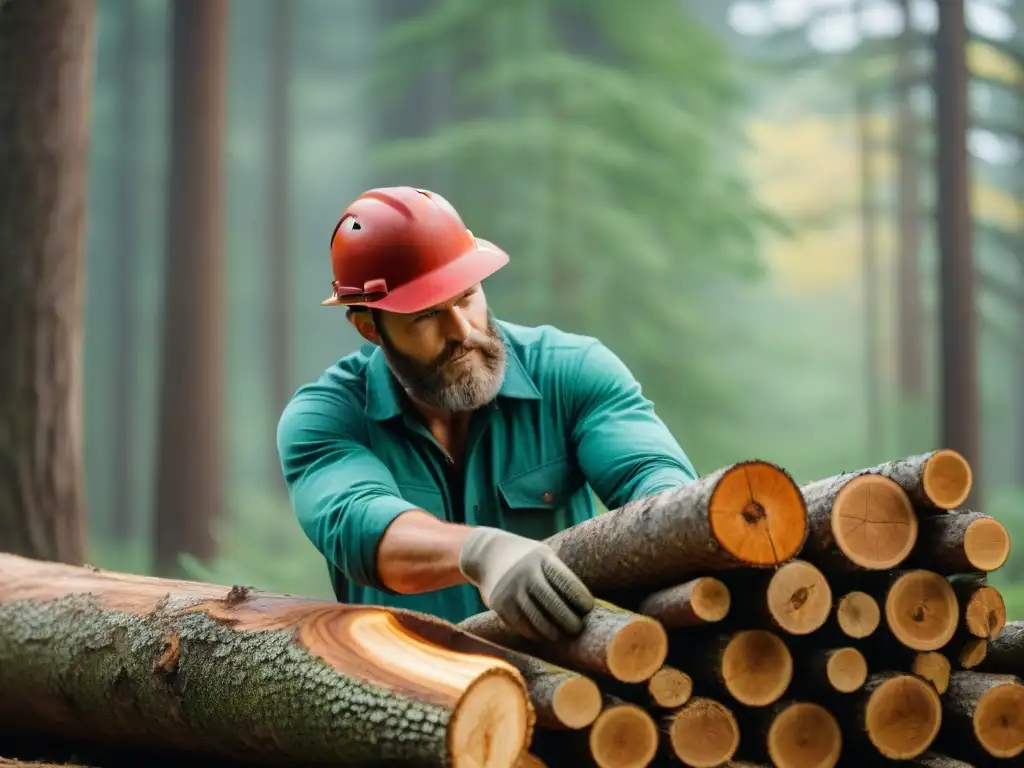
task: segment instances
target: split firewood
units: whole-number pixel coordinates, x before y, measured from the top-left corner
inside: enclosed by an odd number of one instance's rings
[[[895,671],[872,672],[862,689],[842,697],[836,697],[829,702],[836,716],[846,726],[845,731],[851,739],[871,747],[885,759],[906,760],[918,757],[930,748],[939,732],[942,721],[942,707],[939,695],[931,684],[914,675]]]
[[[938,510],[952,510],[962,505],[969,495],[973,484],[973,473],[970,465],[961,454],[951,449],[943,449],[884,463],[864,471],[877,473],[893,479],[904,489],[917,508]]]
[[[459,629],[498,645],[539,657],[572,670],[608,676],[621,682],[636,683],[648,680],[664,663],[668,649],[668,639],[664,626],[649,617],[624,610],[601,600],[583,620],[583,631],[577,636],[556,642],[526,638],[509,627],[491,610],[470,617],[459,623]]]
[[[1024,686],[1016,676],[960,671],[951,673],[949,689],[942,700],[944,718],[943,741],[964,749],[969,745],[979,747],[983,755],[1003,759],[1015,758],[1024,753]],[[958,750],[956,754],[968,754],[964,751]]]
[[[668,630],[714,623],[723,620],[729,612],[731,605],[730,591],[720,579],[704,576],[676,585],[652,592],[638,601],[636,611],[658,621]]]
[[[523,678],[513,665],[488,653],[485,645],[446,622],[403,610],[341,604],[225,587],[112,573],[0,554],[0,719],[7,728],[112,748],[155,747],[238,762],[328,763],[364,766],[384,763],[447,766],[513,766],[531,739],[534,717]]]
[[[690,768],[716,768],[728,762],[735,755],[740,743],[740,730],[733,712],[720,702],[703,697],[694,697],[684,706],[672,713],[662,716],[660,721],[662,746],[662,753]]]
[[[679,584],[698,575],[741,567],[771,567],[789,560],[799,552],[807,536],[806,506],[797,486],[786,471],[765,461],[746,461],[722,468],[696,481],[629,504],[577,524],[545,540],[566,565],[597,595],[611,599],[620,592],[650,591]]]
[[[989,515],[974,511],[958,510],[946,514],[924,515],[920,517],[917,542],[905,565],[912,568],[924,568],[947,576],[962,573],[996,571],[1004,565],[1010,554],[1010,536],[1003,524]]]
[[[834,715],[820,703],[787,699],[757,710],[747,710],[742,719],[744,730],[744,749],[778,768],[835,768],[842,753],[843,742],[841,729]]]
[[[917,538],[918,519],[908,495],[895,481],[879,474],[861,473],[840,475],[819,480],[800,487],[808,508],[809,536],[801,556],[829,570],[849,570],[857,568],[875,570],[897,567],[909,555]]]

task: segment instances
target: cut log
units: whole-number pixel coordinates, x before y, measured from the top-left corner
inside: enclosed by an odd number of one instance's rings
[[[240,762],[334,763],[362,766],[385,763],[448,766],[512,766],[531,739],[534,717],[522,676],[510,663],[487,654],[452,650],[486,646],[447,623],[407,611],[303,599],[248,590],[111,573],[0,554],[0,720],[9,728],[113,748],[159,747]],[[429,640],[443,634],[452,642],[442,645]]]
[[[838,601],[834,612],[836,623],[840,632],[854,639],[862,639],[871,635],[877,630],[881,619],[881,611],[877,600],[865,592],[854,590],[843,595]]]
[[[808,507],[809,535],[801,556],[830,570],[858,568],[874,570],[893,568],[904,561],[913,548],[918,533],[918,520],[912,504],[905,491],[893,480],[878,474],[843,474],[804,485],[801,490]]]
[[[730,709],[717,701],[703,697],[694,697],[685,706],[661,719],[661,732],[664,751],[689,768],[716,768],[728,762],[735,754],[740,744],[740,730],[734,715]]]
[[[890,583],[885,593],[885,616],[888,629],[899,641],[908,647],[920,651],[937,650],[947,645],[955,634],[959,621],[959,605],[952,586],[945,578],[932,572],[921,569],[891,573],[884,577]]]
[[[750,732],[752,749],[762,757],[767,756],[775,768],[834,768],[842,752],[842,734],[836,718],[826,709],[818,703],[786,700],[772,705],[762,710],[755,710],[750,713],[750,718],[753,722]]]
[[[700,577],[690,581],[653,592],[638,602],[637,612],[657,620],[668,630],[692,626],[697,626],[721,621],[729,613],[731,602],[730,592],[721,580],[711,577]]]
[[[669,665],[665,665],[646,683],[648,706],[652,708],[665,709],[676,709],[686,704],[692,696],[693,684],[691,677],[683,671]]]
[[[949,680],[952,669],[949,659],[942,653],[935,651],[915,653],[911,667],[912,672],[932,684],[940,695],[945,694],[948,688]]]
[[[868,664],[862,652],[856,648],[847,646],[835,648],[811,648],[795,654],[797,671],[793,679],[800,688],[819,693],[826,692],[850,693],[864,686],[868,672]]]
[[[894,480],[903,488],[916,507],[927,509],[952,510],[962,505],[970,493],[973,482],[973,474],[970,465],[962,455],[951,449],[942,449],[881,464],[865,471],[881,474]]]
[[[601,690],[594,681],[570,670],[566,670],[522,654],[510,652],[507,657],[496,653],[491,655],[507,658],[524,676],[530,699],[536,713],[536,724],[540,727],[551,729],[581,729],[593,723],[601,709]]]
[[[832,592],[827,579],[816,567],[802,560],[791,560],[771,573],[758,570],[738,571],[723,577],[734,599],[735,607],[733,621],[744,629],[756,622],[781,633],[796,635],[806,635],[822,627],[827,620],[832,608]]]
[[[888,671],[872,673],[862,688],[842,699],[836,699],[837,715],[841,709],[845,715],[839,719],[846,721],[846,715],[850,718],[849,736],[869,744],[884,757],[896,760],[904,760],[917,757],[929,749],[939,732],[942,720],[942,707],[939,695],[931,684],[911,674]]]
[[[957,743],[975,743],[991,756],[1003,759],[1018,757],[1024,751],[1024,687],[1019,678],[1011,675],[985,674],[973,672],[952,672],[948,693],[943,697],[944,733]]]
[[[986,584],[982,581],[952,581],[951,583],[959,603],[962,618],[961,625],[971,635],[985,639],[996,638],[1006,624],[1006,608],[1002,595],[996,588]]]
[[[634,683],[646,681],[663,665],[668,651],[667,633],[660,623],[648,617],[621,609],[604,602],[599,602],[584,619],[582,632],[575,637],[556,642],[534,640],[522,636],[509,627],[491,610],[470,617],[460,622],[459,628],[490,642],[538,657],[576,671],[605,675],[623,682]]]
[[[711,691],[729,695],[739,703],[749,706],[765,706],[779,700],[787,690],[793,678],[793,658],[785,642],[776,634],[766,630],[754,629],[716,635],[701,641],[694,637],[692,647],[672,649],[680,654],[680,666],[689,670],[692,676]]]
[[[1024,680],[1024,621],[1015,621],[1006,623],[997,637],[989,642],[986,657],[975,668],[980,672],[1012,674]]]
[[[515,768],[548,768],[545,762],[537,756],[531,753],[524,753],[517,762]]]
[[[807,536],[806,506],[796,484],[785,470],[764,461],[749,461],[722,468],[693,482],[626,505],[573,526],[545,540],[555,552],[598,596],[611,597],[620,592],[661,589],[709,572],[744,567],[770,567],[789,560],[799,552]]]
[[[1004,565],[1010,553],[1010,539],[1006,528],[997,520],[986,514],[970,511],[954,511],[946,514],[924,515],[920,517],[917,543],[907,560],[906,566],[924,568],[947,576],[962,573],[996,571]]]
[[[587,741],[591,759],[600,768],[644,768],[652,762],[657,754],[660,737],[657,723],[650,714],[637,705],[606,696],[604,708],[589,730]]]

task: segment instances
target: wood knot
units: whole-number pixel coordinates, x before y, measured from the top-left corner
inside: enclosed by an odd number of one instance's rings
[[[919,606],[914,609],[912,616],[912,620],[918,623],[925,621],[926,613],[923,607]]]
[[[162,654],[156,664],[156,670],[169,680],[173,679],[177,672],[180,658],[180,637],[176,634],[172,634],[168,639],[167,644]]]
[[[809,598],[809,589],[806,587],[800,587],[792,594],[790,601],[795,610],[800,610]]]
[[[223,602],[228,606],[232,607],[244,602],[248,597],[252,588],[238,585],[233,585]]]
[[[755,500],[750,500],[741,512],[742,519],[749,525],[754,525],[764,520],[766,513],[762,505]]]

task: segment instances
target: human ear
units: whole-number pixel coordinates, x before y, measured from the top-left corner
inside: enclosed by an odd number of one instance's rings
[[[367,341],[376,345],[380,345],[380,335],[372,316],[371,312],[349,309],[346,314],[348,320],[356,329],[359,334]]]

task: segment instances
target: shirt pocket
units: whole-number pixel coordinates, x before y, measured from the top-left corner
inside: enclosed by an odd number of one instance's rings
[[[498,492],[503,506],[505,527],[515,533],[537,539],[542,539],[552,535],[563,527],[567,518],[565,511],[573,494],[583,486],[582,476],[567,455],[518,473],[498,483]]]
[[[439,489],[426,486],[397,483],[400,495],[403,499],[432,514],[441,520],[447,520],[447,514],[443,496]]]

